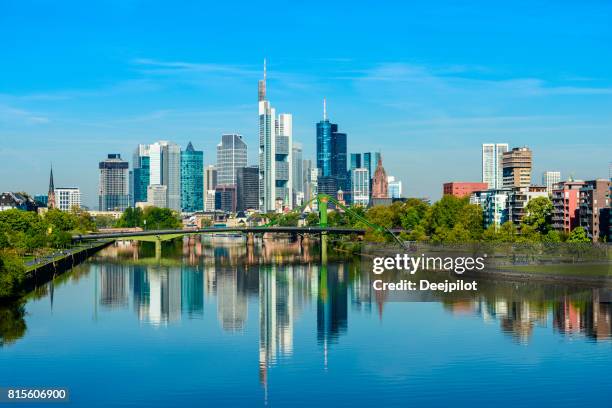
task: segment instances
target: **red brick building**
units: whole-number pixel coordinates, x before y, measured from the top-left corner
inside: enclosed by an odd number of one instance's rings
[[[452,195],[461,198],[466,196],[470,196],[474,192],[479,191],[483,191],[488,189],[488,184],[481,182],[449,182],[443,184],[443,195]]]
[[[579,214],[580,204],[580,189],[585,185],[584,181],[576,181],[571,180],[558,183],[553,189],[552,200],[553,206],[552,225],[555,230],[568,233],[580,224]]]

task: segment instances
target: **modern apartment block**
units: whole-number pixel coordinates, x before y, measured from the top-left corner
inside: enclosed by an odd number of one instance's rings
[[[552,223],[552,227],[558,231],[568,233],[579,225],[580,191],[585,181],[579,181],[569,180],[567,181],[558,183],[553,190],[552,199],[553,206]]]
[[[530,186],[528,187],[521,187],[513,188],[509,194],[508,203],[508,214],[509,220],[513,222],[518,227],[526,214],[526,207],[530,200],[539,197],[549,197],[545,186]]]
[[[546,190],[549,195],[552,195],[553,190],[555,185],[561,181],[561,173],[558,171],[545,171],[542,176],[542,185],[546,187]]]
[[[603,179],[586,181],[580,189],[579,225],[585,229],[589,238],[595,241],[606,238],[609,230],[610,216],[610,181]]]
[[[531,183],[532,157],[532,153],[530,149],[526,147],[519,147],[503,153],[502,161],[503,173],[503,188],[522,187],[529,187]]]
[[[502,188],[503,182],[502,171],[503,173],[502,160],[503,154],[508,151],[508,143],[486,143],[482,145],[482,182],[487,184],[489,189],[498,189]]]
[[[496,229],[503,224],[510,220],[508,202],[509,200],[510,190],[506,189],[492,189],[480,193],[480,198],[483,211],[484,227],[487,228],[494,224]]]
[[[100,178],[99,179],[99,211],[124,211],[130,205],[129,192],[129,166],[128,162],[122,159],[120,154],[108,154],[107,159],[99,163]]]
[[[483,191],[488,189],[488,184],[484,182],[449,182],[443,184],[443,195],[452,195],[459,198],[470,196],[477,191]]]

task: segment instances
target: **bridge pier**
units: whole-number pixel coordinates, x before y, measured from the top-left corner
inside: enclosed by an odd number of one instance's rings
[[[155,243],[155,259],[158,261],[160,261],[162,257],[162,241],[160,237],[158,236],[156,236]]]
[[[255,238],[254,237],[254,233],[252,232],[248,232],[246,235],[246,241],[247,247],[253,247],[254,245]]]
[[[320,247],[321,263],[326,265],[327,264],[328,256],[327,245],[328,237],[327,232],[322,232],[320,235]]]

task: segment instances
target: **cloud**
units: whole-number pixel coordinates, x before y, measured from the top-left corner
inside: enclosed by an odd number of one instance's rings
[[[46,124],[50,122],[49,118],[44,115],[26,110],[17,108],[11,106],[5,105],[0,104],[0,123],[8,124],[27,125],[37,125]]]

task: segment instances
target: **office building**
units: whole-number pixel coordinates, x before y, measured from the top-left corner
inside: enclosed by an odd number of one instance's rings
[[[365,207],[369,206],[370,198],[370,175],[368,169],[364,168],[355,168],[351,170],[352,200],[352,204],[359,205]]]
[[[503,153],[508,151],[508,144],[504,143],[486,143],[482,145],[482,182],[487,184],[489,189],[501,189],[503,185],[503,172],[502,159]]]
[[[293,207],[293,181],[292,176],[293,170],[291,157],[293,148],[292,143],[292,117],[289,113],[276,116],[276,111],[267,99],[266,92],[266,68],[264,60],[264,74],[263,79],[259,81],[258,95],[259,119],[259,170],[260,174],[259,193],[259,201],[260,211],[265,212],[276,211]]]
[[[580,204],[580,190],[584,184],[584,181],[576,181],[571,179],[567,181],[558,183],[553,190],[552,199],[553,206],[552,221],[552,227],[559,232],[569,233],[580,224],[579,214]]]
[[[293,144],[291,159],[292,169],[292,178],[293,192],[295,198],[299,193],[303,193],[304,189],[303,168],[303,150],[302,145],[298,143]]]
[[[610,216],[610,181],[605,179],[587,181],[581,186],[580,191],[579,225],[585,229],[589,238],[594,241],[602,240],[607,237],[609,228]]]
[[[242,135],[236,134],[223,134],[220,142],[217,146],[217,161],[216,165],[217,173],[217,185],[236,185],[236,173],[238,168],[247,166],[247,145],[244,141]]]
[[[561,181],[561,173],[558,171],[545,171],[542,176],[542,185],[546,187],[546,190],[549,195],[552,195],[553,190],[555,185]]]
[[[213,211],[215,208],[215,189],[217,185],[217,171],[215,165],[208,165],[205,170],[204,177],[204,193],[205,197],[204,202],[204,211]]]
[[[470,196],[477,191],[482,191],[488,189],[488,184],[483,182],[449,182],[443,184],[443,195],[452,195],[459,198]]]
[[[127,161],[123,160],[119,154],[108,154],[107,159],[99,163],[99,169],[100,173],[99,182],[99,211],[123,211],[130,205],[129,190],[129,166]]]
[[[507,189],[491,189],[484,192],[480,192],[483,211],[484,227],[487,228],[494,224],[496,229],[503,224],[510,220],[508,203],[511,190]]]
[[[56,208],[62,211],[70,211],[75,208],[81,208],[81,194],[79,188],[73,187],[59,187],[54,189]]]
[[[527,187],[531,185],[532,153],[530,149],[526,147],[522,147],[518,148],[513,148],[512,150],[504,152],[502,157],[503,175],[503,188],[523,187]]]
[[[162,185],[166,186],[166,207],[178,212],[181,212],[181,168],[180,164],[181,158],[181,152],[180,148],[177,144],[166,141],[159,141],[149,146],[150,150],[150,185]],[[148,199],[149,203],[152,200]]]
[[[235,213],[237,204],[236,199],[236,185],[217,185],[215,189],[215,209],[229,213]]]
[[[134,206],[139,202],[147,202],[147,190],[150,183],[150,145],[139,144],[133,155],[131,183],[132,205]]]
[[[204,210],[204,174],[203,151],[196,151],[190,141],[187,148],[181,152],[181,211],[190,213]]]
[[[319,168],[321,177],[335,177],[338,189],[345,192],[350,190],[347,169],[347,134],[338,132],[338,125],[330,122],[327,116],[326,103],[324,100],[324,108],[323,119],[316,124],[316,150],[317,168]]]
[[[350,170],[356,169],[358,168],[362,168],[362,155],[359,153],[351,153],[350,156]]]
[[[255,210],[259,209],[259,170],[258,166],[249,166],[240,168],[237,171],[237,195],[236,199],[237,203],[236,207],[237,211]]]
[[[155,207],[164,208],[168,208],[167,201],[167,186],[158,184],[152,184],[147,187],[147,205]]]
[[[388,189],[389,197],[393,199],[397,199],[401,198],[402,194],[402,183],[399,179],[398,181],[394,176],[388,176]]]

